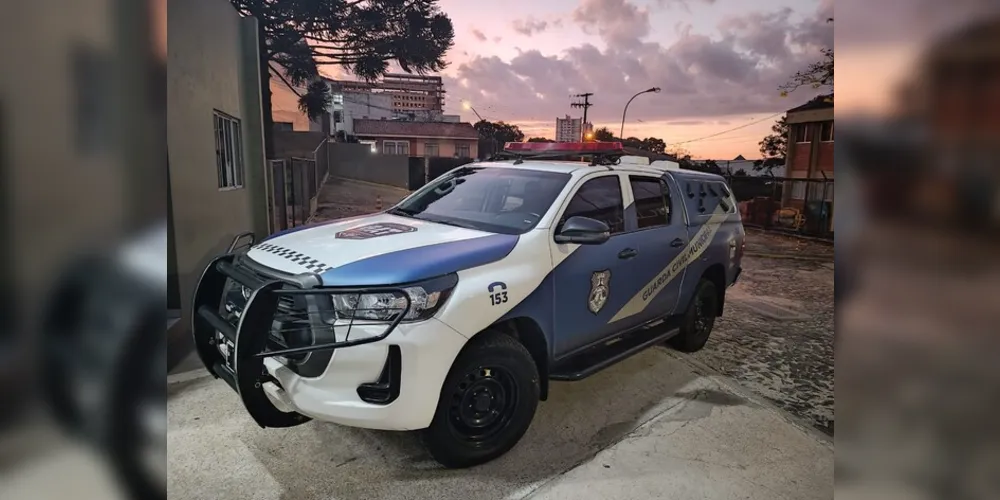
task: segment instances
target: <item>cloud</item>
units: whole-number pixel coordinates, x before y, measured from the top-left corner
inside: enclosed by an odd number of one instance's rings
[[[627,0],[584,0],[582,4],[573,11],[572,18],[588,34],[597,34],[610,45],[625,46],[631,46],[638,45],[640,40],[648,35],[650,27],[648,9],[638,7]]]
[[[478,29],[472,29],[472,33],[474,37],[478,40],[484,43],[487,39],[486,35],[481,31]]]
[[[549,28],[550,23],[545,20],[539,20],[530,17],[522,19],[515,19],[512,23],[512,28],[516,32],[526,36],[531,36],[543,32]],[[551,25],[556,26],[556,23],[551,23]],[[561,21],[557,25],[561,26]]]
[[[495,43],[499,43],[502,41],[502,37],[498,36],[495,36],[493,39],[493,40]]]
[[[678,7],[687,12],[691,12],[690,4],[699,3],[709,5],[715,4],[717,0],[656,0],[655,2],[656,6],[662,9],[670,9],[674,7]]]
[[[625,0],[586,0],[574,14],[574,21],[594,30],[603,38],[605,47],[586,44],[571,47],[558,54],[544,54],[537,50],[521,51],[509,61],[494,57],[475,57],[456,67],[445,83],[452,89],[461,80],[467,84],[460,93],[449,92],[451,99],[468,98],[497,110],[497,120],[540,120],[567,114],[570,93],[593,92],[594,105],[587,114],[597,121],[620,121],[622,106],[637,91],[655,86],[662,88],[661,93],[639,97],[629,110],[630,118],[646,120],[690,120],[692,116],[720,120],[729,115],[778,112],[810,98],[815,93],[807,89],[795,93],[795,99],[781,99],[777,87],[797,71],[820,58],[820,47],[833,45],[833,32],[822,9],[794,16],[787,8],[723,19],[715,33],[701,33],[688,26],[680,29],[673,44],[665,45],[643,40],[649,29],[648,12]]]

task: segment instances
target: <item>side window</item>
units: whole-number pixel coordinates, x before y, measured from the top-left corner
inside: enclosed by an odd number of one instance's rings
[[[658,178],[639,176],[630,176],[629,180],[635,201],[637,221],[640,229],[670,224],[670,206],[669,191],[664,181]]]
[[[610,228],[612,234],[624,232],[624,215],[623,198],[618,175],[608,175],[589,180],[584,183],[572,198],[560,221],[560,225],[569,218],[575,216],[588,217],[605,222]]]

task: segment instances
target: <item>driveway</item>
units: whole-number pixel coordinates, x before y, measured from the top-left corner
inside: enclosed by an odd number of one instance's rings
[[[336,177],[330,177],[320,190],[318,196],[316,214],[312,217],[312,221],[317,222],[357,216],[373,213],[393,205],[408,195],[410,191],[402,188]],[[377,202],[381,198],[381,207]]]
[[[168,386],[169,495],[179,499],[410,499],[634,498],[709,499],[751,498],[764,500],[833,498],[833,445],[828,439],[727,379],[682,359],[672,351],[656,347],[579,383],[554,383],[549,401],[542,403],[526,436],[512,451],[494,462],[466,470],[442,470],[424,451],[415,434],[362,430],[315,422],[288,429],[261,429],[249,419],[232,390],[222,382],[207,377]]]

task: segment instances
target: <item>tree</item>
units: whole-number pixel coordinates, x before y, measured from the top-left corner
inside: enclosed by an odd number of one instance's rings
[[[601,127],[594,130],[594,140],[598,142],[613,142],[617,141],[617,140],[613,133],[606,127]]]
[[[547,138],[539,137],[532,137],[526,140],[526,142],[540,143],[552,143],[556,141]]]
[[[733,173],[733,176],[746,176],[748,175],[746,171],[742,168],[739,169]]]
[[[665,148],[665,154],[673,156],[679,159],[686,157],[691,158],[691,152],[685,148],[678,146],[672,146]]]
[[[834,48],[824,48],[822,51],[822,59],[809,65],[805,70],[796,72],[787,82],[779,86],[782,95],[784,96],[803,86],[808,86],[814,89],[824,89],[832,92],[834,87]],[[833,24],[834,18],[828,18],[826,22]]]
[[[501,121],[497,122],[490,122],[486,120],[481,120],[473,125],[479,134],[481,143],[485,143],[489,149],[491,153],[495,153],[503,149],[505,143],[510,142],[522,142],[524,139],[524,133],[515,125],[506,123]],[[481,156],[485,156],[484,148],[480,147]]]
[[[784,165],[786,159],[782,158],[769,158],[767,159],[759,159],[754,161],[753,170],[759,172],[763,172],[767,175],[773,175],[772,170],[776,167]]]
[[[273,153],[270,77],[273,73],[291,87],[307,86],[306,92],[300,95],[299,107],[312,119],[323,116],[329,105],[329,88],[320,77],[318,68],[322,65],[340,65],[361,79],[371,81],[387,73],[390,61],[395,61],[404,72],[420,74],[443,70],[446,65],[444,57],[453,44],[454,30],[450,19],[440,9],[434,0],[229,0],[241,14],[255,17],[258,24],[258,45],[264,128],[265,151],[269,158]]]
[[[762,160],[755,161],[753,168],[756,171],[764,171],[768,174],[774,166],[784,164],[784,160],[787,154],[787,149],[789,129],[786,120],[787,116],[783,116],[771,126],[772,133],[764,138],[759,143],[759,150],[762,156]]]
[[[640,148],[644,150],[659,154],[664,154],[666,147],[666,143],[662,139],[651,137],[642,140]]]
[[[621,142],[624,147],[629,147],[639,149],[643,149],[643,141],[636,137],[629,137],[623,140],[619,139],[615,139],[616,141]]]

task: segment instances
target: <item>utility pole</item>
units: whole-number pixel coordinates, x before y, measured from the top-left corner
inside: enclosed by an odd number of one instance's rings
[[[593,93],[583,93],[579,94],[573,95],[573,97],[582,98],[584,102],[577,102],[571,103],[571,107],[578,108],[583,108],[583,116],[581,126],[581,131],[584,129],[587,123],[587,111],[589,107],[594,105],[589,101],[589,97],[593,96]]]

